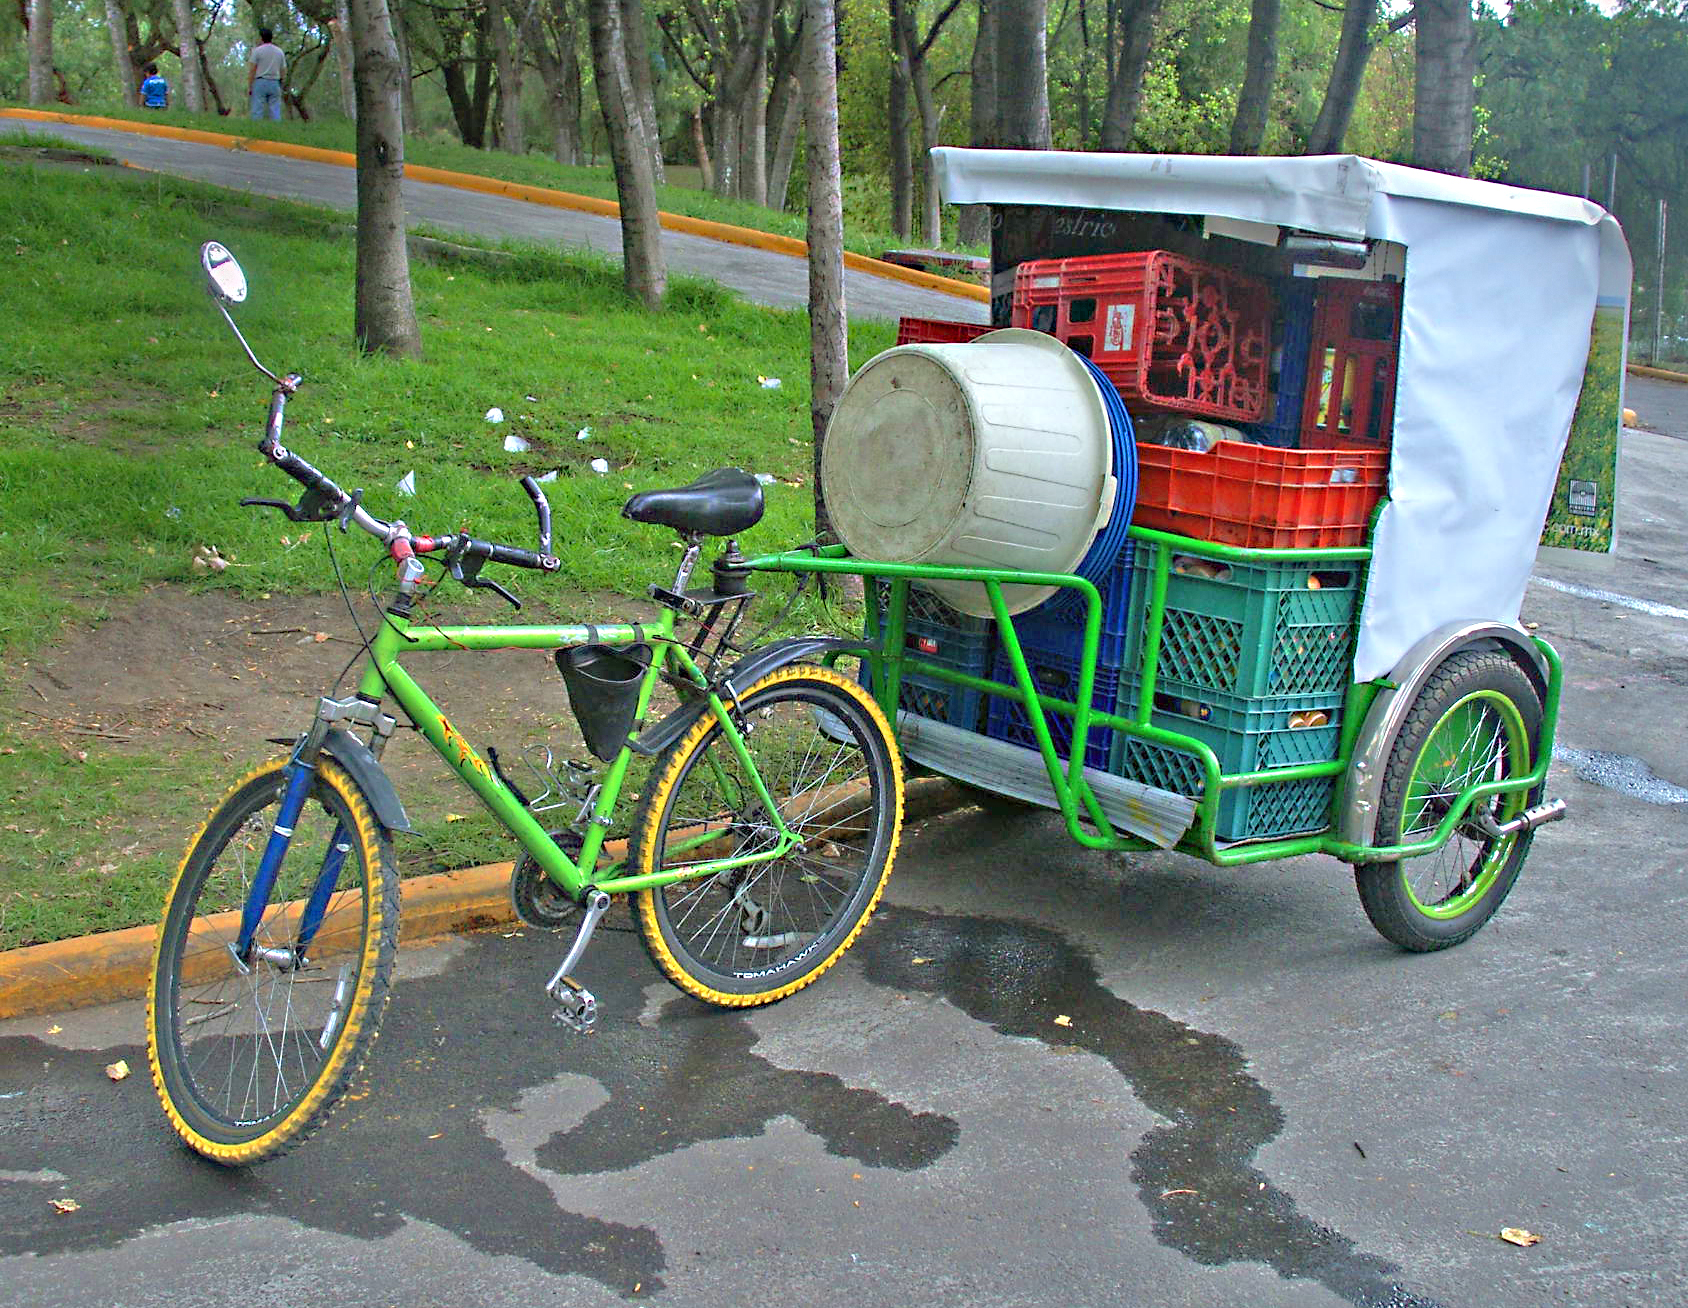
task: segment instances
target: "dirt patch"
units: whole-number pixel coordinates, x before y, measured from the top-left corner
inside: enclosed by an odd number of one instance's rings
[[[204,757],[206,803],[249,767],[279,752],[271,738],[292,738],[308,724],[317,699],[333,689],[336,678],[363,645],[356,626],[337,597],[281,597],[263,602],[180,586],[159,586],[115,607],[104,621],[72,625],[50,648],[14,667],[9,695],[16,727],[23,735],[55,742],[67,752]],[[544,651],[516,650],[480,655],[418,655],[406,664],[454,724],[479,749],[496,746],[518,785],[532,792],[532,778],[518,762],[525,747],[547,744],[561,757],[586,758],[556,667]],[[402,724],[383,760],[414,820],[473,811],[479,806],[417,733]],[[179,848],[184,832],[135,832],[141,851]],[[366,600],[357,615],[368,631],[374,616]],[[609,605],[581,602],[579,612],[608,613]],[[337,694],[349,694],[356,683],[342,682]],[[503,620],[477,610],[476,621]]]

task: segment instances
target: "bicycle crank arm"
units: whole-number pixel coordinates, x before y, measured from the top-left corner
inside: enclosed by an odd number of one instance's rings
[[[1561,820],[1567,815],[1568,806],[1566,800],[1555,798],[1534,806],[1503,823],[1496,823],[1486,814],[1479,815],[1477,825],[1485,837],[1496,840],[1531,830],[1550,822]]]
[[[612,903],[610,895],[595,889],[588,893],[583,916],[575,938],[567,954],[545,987],[545,991],[558,1006],[553,1016],[559,1022],[583,1034],[589,1032],[595,1024],[597,1013],[596,1002],[592,994],[568,975],[581,959],[598,923]]]

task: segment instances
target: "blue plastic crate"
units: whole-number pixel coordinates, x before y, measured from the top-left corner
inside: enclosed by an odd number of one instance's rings
[[[1077,703],[1080,680],[1079,659],[1061,652],[1038,649],[1028,644],[1017,622],[1024,657],[1039,693]],[[989,697],[985,735],[993,738],[1036,749],[1037,739],[1026,711],[1018,702],[994,695]],[[1085,765],[1102,769],[1109,767],[1114,735],[1113,730],[1093,723],[1086,735]],[[1095,670],[1092,706],[1095,711],[1109,712],[1117,701],[1120,674],[1117,670],[1099,667]],[[1045,709],[1045,718],[1058,754],[1065,760],[1070,758],[1074,719],[1053,710]],[[1013,685],[1014,677],[1007,659],[999,649],[993,665],[993,680]]]
[[[1329,708],[1288,705],[1280,701],[1246,703],[1230,718],[1222,707],[1158,694],[1150,718],[1152,725],[1197,739],[1212,749],[1225,775],[1336,759],[1340,740],[1340,700]],[[1275,782],[1224,791],[1217,809],[1215,836],[1227,841],[1264,838],[1320,830],[1327,826],[1336,776]],[[1116,732],[1110,766],[1113,773],[1197,799],[1202,795],[1204,774],[1196,755]],[[1118,710],[1121,716],[1135,717],[1137,687],[1128,680]]]
[[[905,608],[904,653],[949,668],[984,678],[989,672],[994,645],[994,621],[959,613],[930,592],[911,585]],[[985,697],[982,691],[959,686],[905,666],[899,687],[898,706],[906,711],[976,732],[983,726]],[[876,639],[882,639],[885,628],[884,612],[890,596],[891,582],[879,577],[872,582],[878,606],[870,608],[865,631]],[[870,662],[863,660],[858,679],[872,693],[874,689]]]
[[[1047,652],[1061,654],[1076,662],[1081,657],[1086,606],[1083,597],[1075,590],[1063,589],[1044,603],[1014,618],[1014,631],[1023,644]],[[1097,655],[1098,668],[1117,670],[1126,662],[1131,621],[1130,602],[1132,583],[1134,548],[1128,543],[1098,585],[1102,601],[1101,629]]]
[[[1279,307],[1279,319],[1274,329],[1271,380],[1274,403],[1269,416],[1246,429],[1250,438],[1258,443],[1287,448],[1299,447],[1301,417],[1309,366],[1316,278],[1285,277],[1275,282],[1273,287]]]

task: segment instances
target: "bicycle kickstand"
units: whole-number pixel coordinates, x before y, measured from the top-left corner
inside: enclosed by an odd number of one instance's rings
[[[576,936],[565,958],[544,988],[557,1006],[553,1014],[554,1020],[581,1034],[589,1034],[596,1024],[597,1008],[595,997],[568,974],[580,960],[598,923],[611,904],[611,896],[595,888],[587,894],[584,913]]]

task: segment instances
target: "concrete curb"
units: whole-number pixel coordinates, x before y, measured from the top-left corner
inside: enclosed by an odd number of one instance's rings
[[[0,1020],[51,1013],[145,996],[150,981],[157,926],[148,925],[0,952]],[[409,945],[450,934],[505,926],[515,920],[507,892],[512,863],[502,862],[446,873],[410,878],[401,882],[400,944]],[[905,792],[905,823],[940,815],[969,802],[964,792],[943,778],[929,777],[908,782]],[[212,917],[231,932],[238,924],[238,911]],[[625,841],[605,846],[610,858],[625,857]]]
[[[1648,378],[1680,383],[1688,384],[1688,374],[1659,368],[1649,365],[1631,363],[1626,365],[1626,370],[1631,374]]]
[[[168,125],[22,108],[0,108],[0,118],[79,125],[354,168],[357,160],[352,153]],[[420,165],[405,164],[406,178],[612,218],[619,218],[619,205],[614,201]],[[809,247],[803,240],[663,211],[658,216],[664,229],[806,259]],[[847,251],[843,257],[847,268],[963,298],[989,302],[990,291],[982,286],[913,269]]]

